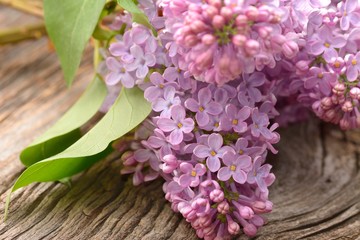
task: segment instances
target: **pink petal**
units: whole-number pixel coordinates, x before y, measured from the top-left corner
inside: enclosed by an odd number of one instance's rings
[[[184,104],[186,108],[193,112],[198,112],[199,110],[199,106],[198,102],[194,99],[192,98],[190,98],[186,100]]]
[[[217,176],[219,180],[224,181],[228,181],[232,175],[232,171],[228,168],[230,167],[222,167],[218,172]]]
[[[199,126],[204,126],[208,124],[210,119],[209,118],[208,114],[204,112],[200,112],[200,111],[196,113],[195,117],[197,122]]]
[[[169,141],[174,145],[176,145],[180,144],[183,140],[183,133],[180,129],[176,129],[172,131],[169,137]]]
[[[219,170],[220,166],[221,166],[219,158],[215,157],[212,158],[208,157],[206,161],[206,163],[208,167],[211,172],[215,172]]]
[[[198,95],[199,103],[202,105],[204,105],[208,103],[209,102],[210,102],[212,95],[210,89],[206,87],[207,88],[204,88],[200,89]]]
[[[177,128],[177,126],[174,122],[173,120],[165,118],[160,118],[157,123],[159,128],[163,131],[165,132],[169,132],[172,131]]]
[[[191,173],[191,172],[193,169],[193,165],[189,163],[184,162],[180,164],[180,170],[184,173]]]
[[[350,25],[349,17],[347,16],[345,16],[341,18],[340,22],[340,26],[342,30],[347,31],[349,29]]]
[[[237,183],[244,184],[246,182],[247,178],[247,174],[243,171],[239,170],[241,171],[237,171],[232,175],[235,182],[236,181]]]
[[[223,139],[221,135],[216,133],[214,133],[210,135],[208,139],[208,143],[209,147],[213,148],[216,152],[217,151],[222,147],[223,143]]]
[[[186,187],[190,186],[191,180],[192,182],[192,177],[186,174],[184,174],[180,176],[179,180],[180,186],[185,187]]]
[[[193,151],[196,156],[200,158],[204,158],[209,156],[210,154],[210,148],[207,146],[203,145],[199,145],[195,147],[194,151]]]

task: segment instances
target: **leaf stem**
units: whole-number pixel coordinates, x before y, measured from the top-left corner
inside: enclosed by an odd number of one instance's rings
[[[0,0],[0,4],[8,5],[9,6],[22,11],[25,12],[29,13],[36,16],[43,17],[43,10],[42,1],[34,0]]]
[[[0,45],[4,45],[10,43],[18,42],[23,40],[32,39],[37,39],[45,35],[46,35],[46,31],[44,23],[39,23],[37,24],[24,26],[22,27],[12,28],[0,30]]]

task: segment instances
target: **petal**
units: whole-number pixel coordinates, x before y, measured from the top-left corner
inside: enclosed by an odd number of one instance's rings
[[[236,156],[235,153],[231,152],[225,152],[222,157],[222,159],[223,163],[227,166],[230,166],[234,164],[235,156]]]
[[[352,13],[351,13],[349,17],[350,21],[353,25],[358,27],[360,24],[360,14],[358,12],[354,12]]]
[[[113,57],[108,57],[106,60],[106,62],[107,68],[113,72],[119,72],[122,67],[123,67],[117,59]]]
[[[195,169],[197,173],[198,176],[201,176],[205,174],[206,172],[206,167],[202,164],[198,164],[200,163],[196,164]]]
[[[174,122],[173,120],[165,118],[160,118],[157,122],[158,127],[163,131],[166,132],[168,132],[172,131],[177,128],[177,126]]]
[[[169,104],[169,103],[170,102],[165,100],[161,98],[156,100],[155,101],[152,105],[153,110],[156,112],[160,112],[168,108]]]
[[[249,117],[251,113],[251,108],[250,108],[246,106],[244,107],[239,111],[238,112],[237,117],[238,115],[238,120],[243,121],[249,118]]]
[[[202,158],[208,157],[210,154],[210,148],[207,146],[203,145],[200,145],[196,146],[193,152],[197,157]]]
[[[317,84],[319,80],[317,77],[311,77],[307,79],[306,79],[304,83],[304,87],[307,89],[311,89],[315,87]]]
[[[233,127],[234,131],[239,133],[243,133],[247,131],[247,123],[245,122],[239,122],[238,124]]]
[[[255,87],[262,86],[265,82],[266,81],[266,77],[264,73],[258,72],[253,73],[249,78],[248,81],[250,85],[251,86]]]
[[[256,182],[261,192],[267,192],[267,190],[268,190],[265,182],[263,178],[256,178]]]
[[[182,121],[181,122],[183,126],[181,129],[184,133],[190,133],[194,128],[194,123],[193,119],[189,118],[187,118]]]
[[[208,157],[206,161],[206,163],[208,167],[211,172],[214,172],[218,171],[221,165],[219,158],[215,157]]]
[[[209,122],[209,117],[207,113],[199,111],[199,112],[196,113],[195,118],[199,126],[204,126],[208,124]]]
[[[347,70],[347,74],[346,72],[347,78],[350,82],[356,81],[355,80],[357,79],[358,75],[358,70],[354,67],[348,67]]]
[[[247,179],[247,175],[244,171],[240,170],[238,171],[237,171],[232,175],[235,182],[242,184],[244,184],[245,183]]]
[[[216,102],[212,102],[208,104],[205,108],[207,113],[211,114],[212,115],[219,115],[223,110],[223,109],[222,105]]]
[[[267,139],[270,140],[273,138],[272,133],[270,130],[264,127],[260,127],[259,129],[261,134]]]
[[[230,167],[223,167],[218,171],[217,175],[218,179],[222,181],[228,181],[232,175],[232,171],[228,168]]]
[[[137,45],[133,45],[130,49],[130,53],[136,58],[138,59],[142,59],[144,57],[144,53],[142,48],[141,47]]]
[[[139,149],[135,151],[134,156],[135,160],[137,160],[139,162],[144,162],[148,160],[149,160],[150,156],[150,154],[149,150],[145,149]]]
[[[223,143],[223,139],[221,135],[216,133],[214,133],[210,135],[208,139],[208,143],[209,147],[210,147],[216,151],[217,151],[222,147]]]
[[[345,10],[347,13],[351,13],[352,12],[356,9],[358,4],[358,0],[347,0],[345,3]]]
[[[122,83],[124,87],[129,88],[133,88],[135,84],[134,78],[129,74],[127,73],[125,73],[122,78],[121,80],[121,84]]]
[[[186,114],[185,111],[185,110],[182,106],[178,105],[173,107],[172,107],[171,111],[171,115],[174,120],[178,122],[184,119]]]
[[[168,67],[170,68],[166,68],[164,72],[164,78],[168,81],[175,81],[178,77],[179,73],[177,71],[175,67]]]
[[[176,145],[180,144],[183,140],[183,133],[180,129],[176,129],[172,131],[169,136],[169,141],[171,144]]]
[[[173,194],[181,192],[183,189],[184,188],[180,186],[177,182],[173,181],[169,183],[166,187],[166,191]]]
[[[200,89],[198,94],[199,104],[201,105],[205,105],[209,102],[210,102],[212,95],[210,89],[206,87],[207,88],[204,88]]]
[[[340,26],[342,30],[347,31],[349,29],[350,25],[349,17],[347,16],[345,16],[341,18],[340,22]]]
[[[322,41],[318,41],[316,42],[310,46],[311,53],[314,55],[319,55],[323,53],[325,49],[324,43]]]
[[[154,54],[146,54],[145,57],[145,65],[150,66],[154,66],[156,63],[156,58]]]
[[[106,77],[105,81],[107,85],[112,86],[116,85],[120,80],[121,78],[121,74],[114,72],[110,72]]]
[[[186,100],[184,104],[186,108],[193,112],[198,112],[199,110],[199,106],[198,102],[194,99],[192,98],[190,98]]]
[[[246,170],[250,170],[250,169],[252,165],[251,159],[250,157],[246,155],[241,155],[243,156],[239,156],[236,161],[237,162],[237,166],[241,169]]]
[[[180,170],[184,173],[191,173],[191,172],[193,169],[193,165],[189,163],[184,162],[180,164]]]
[[[236,143],[235,146],[236,148],[240,150],[241,149],[242,151],[245,147],[246,149],[248,145],[248,140],[245,138],[239,138]]]
[[[346,38],[342,36],[337,36],[332,38],[331,46],[334,48],[341,48],[345,46],[347,42]]]
[[[140,79],[144,79],[148,73],[149,72],[149,68],[145,65],[141,66],[139,66],[136,72],[136,77]]]

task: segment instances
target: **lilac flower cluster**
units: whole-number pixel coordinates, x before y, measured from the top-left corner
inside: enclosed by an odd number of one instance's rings
[[[283,58],[293,58],[297,53],[299,49],[297,41],[297,35],[292,32],[287,33],[284,24],[288,13],[279,1],[258,0],[250,1],[242,1],[230,0],[226,1],[216,0],[163,0],[161,4],[164,9],[165,23],[169,31],[173,34],[175,42],[181,50],[183,59],[187,65],[184,71],[189,71],[196,79],[212,83],[223,84],[238,77],[242,73],[252,73],[256,70],[260,71],[266,66],[273,68],[277,61]]]
[[[275,131],[278,126],[305,119],[309,115],[307,109],[312,109],[321,119],[338,124],[344,129],[360,127],[359,103],[360,97],[359,75],[360,67],[359,39],[360,33],[360,11],[357,0],[336,1],[324,0],[179,0],[139,0],[139,6],[146,14],[157,32],[157,36],[150,30],[129,20],[129,14],[118,16],[112,28],[126,27],[125,35],[117,37],[110,47],[106,62],[108,73],[105,80],[110,88],[117,89],[121,86],[127,88],[137,86],[144,90],[144,96],[151,104],[153,112],[138,128],[128,150],[121,158],[124,166],[122,174],[133,174],[134,186],[160,177],[166,180],[163,189],[174,211],[180,212],[193,227],[199,237],[207,239],[226,239],[243,231],[247,236],[254,236],[265,220],[262,214],[272,211],[268,188],[275,180],[274,174],[270,172],[271,166],[265,162],[268,152],[277,153],[273,146],[281,139]]]
[[[166,180],[164,187],[166,197],[172,204],[172,209],[181,213],[192,225],[197,231],[198,236],[206,239],[223,238],[240,233],[240,227],[248,236],[255,236],[258,227],[264,225],[264,220],[261,214],[272,211],[272,204],[268,199],[268,187],[275,181],[275,176],[270,172],[271,166],[264,163],[268,150],[276,152],[272,145],[279,141],[279,135],[274,131],[278,125],[270,124],[268,113],[273,107],[270,101],[266,100],[252,107],[242,104],[238,98],[246,94],[248,89],[242,87],[243,78],[239,78],[233,82],[238,88],[228,84],[218,87],[212,84],[196,82],[194,89],[188,90],[183,89],[178,82],[170,80],[156,72],[151,75],[151,84],[147,86],[145,92],[152,105],[154,113],[152,117],[142,125],[138,131],[143,135],[136,140],[137,144],[133,143],[132,152],[127,152],[122,158],[124,165],[123,173],[134,173],[133,181],[135,185],[151,180],[158,175]],[[267,81],[261,73],[256,73],[247,78],[259,78],[258,81]],[[260,87],[255,88],[261,99],[265,99],[261,93],[266,91]]]
[[[311,9],[305,31],[305,39],[307,44],[302,51],[303,53],[302,59],[297,62],[297,67],[302,70],[298,72],[299,81],[304,83],[300,91],[299,101],[311,106],[317,116],[326,121],[339,124],[342,129],[347,129],[360,127],[359,101],[360,97],[359,73],[360,69],[360,44],[359,40],[360,14],[359,4],[357,0],[348,0],[344,1],[329,1],[323,7]]]

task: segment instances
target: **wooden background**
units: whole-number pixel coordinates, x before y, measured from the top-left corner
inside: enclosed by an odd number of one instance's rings
[[[165,199],[161,187],[161,180],[138,187],[133,187],[130,180],[119,175],[120,167],[116,156],[111,156],[73,179],[73,188],[57,183],[33,184],[13,194],[8,222],[3,223],[4,205],[7,192],[24,168],[18,158],[20,151],[53,124],[76,100],[92,77],[91,49],[87,50],[75,83],[70,90],[66,89],[56,55],[48,49],[48,39],[44,38],[0,47],[0,239],[158,239],[197,239],[195,233],[179,214],[173,213]],[[274,211],[268,215],[268,224],[263,227],[255,239],[360,239],[360,132],[352,131],[344,133],[334,126],[320,124],[317,120],[309,123],[300,124],[281,130],[282,140],[278,147],[281,153],[271,159],[278,180],[271,189],[271,199],[274,203]],[[0,5],[0,28],[10,27],[38,22],[40,20]],[[237,239],[247,239],[244,235]]]

